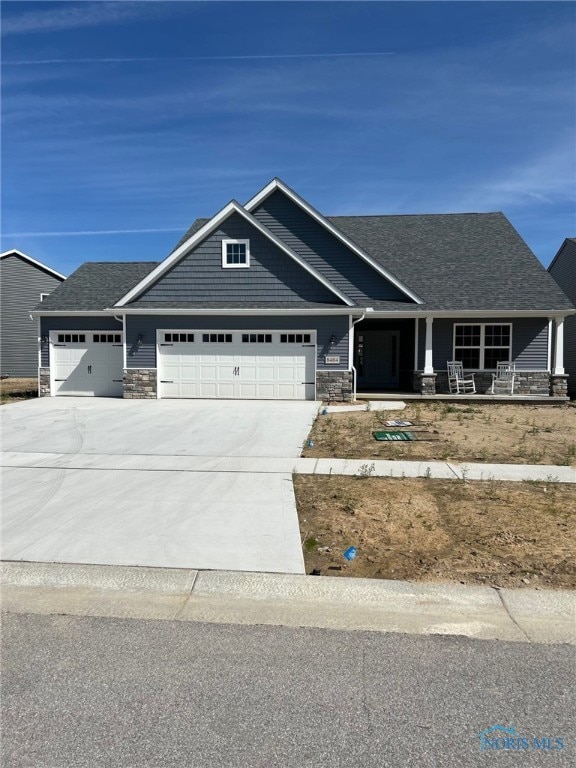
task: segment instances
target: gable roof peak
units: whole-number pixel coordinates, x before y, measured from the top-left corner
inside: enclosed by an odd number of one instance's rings
[[[215,230],[220,223],[225,221],[234,211],[240,215],[311,275],[341,300],[345,305],[354,306],[354,302],[314,268],[305,261],[292,249],[259,221],[244,207],[234,199],[233,199],[197,230],[181,243],[153,270],[117,301],[114,306],[121,307],[134,300],[138,297],[179,261],[186,256],[189,251]]]
[[[275,190],[280,190],[292,201],[354,253],[414,302],[418,304],[424,304],[422,298],[415,293],[404,283],[391,273],[381,264],[346,235],[334,224],[287,185],[276,177],[270,183],[263,188],[245,204],[244,209],[250,213],[272,194]]]
[[[66,280],[66,276],[60,273],[43,263],[31,257],[25,253],[17,249],[10,249],[0,254],[0,260],[11,256],[15,256],[28,262],[34,266],[55,277],[62,280]]]

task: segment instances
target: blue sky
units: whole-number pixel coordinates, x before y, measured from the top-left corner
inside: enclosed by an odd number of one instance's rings
[[[2,2],[3,115],[2,250],[15,247],[67,274],[88,260],[161,260],[196,217],[212,215],[232,198],[244,202],[277,175],[325,214],[397,214],[503,210],[544,264],[548,264],[565,237],[575,235],[576,123],[575,4],[560,2],[206,2]]]

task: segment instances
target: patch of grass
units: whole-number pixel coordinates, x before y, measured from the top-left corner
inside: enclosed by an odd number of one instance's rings
[[[402,411],[380,411],[330,414],[318,418],[311,434],[314,442],[314,448],[304,447],[304,456],[362,459],[370,461],[378,459],[403,459],[421,461],[449,460],[461,463],[479,462],[500,463],[532,463],[570,465],[576,463],[576,410],[567,406],[529,406],[518,404],[489,403],[478,405],[427,402],[410,404]],[[385,421],[396,417],[417,423],[415,430],[422,439],[411,442],[373,443],[372,430],[384,425]]]
[[[549,479],[524,483],[505,482],[496,480],[458,482],[431,478],[373,478],[344,477],[332,478],[299,475],[294,482],[302,532],[307,573],[316,568],[334,575],[425,581],[451,581],[513,587],[531,587],[576,588],[576,567],[572,553],[576,547],[576,527],[573,523],[576,507],[576,487]],[[352,543],[359,548],[359,556],[347,564],[340,554]],[[338,500],[331,498],[336,483]],[[350,518],[350,506],[355,508]]]

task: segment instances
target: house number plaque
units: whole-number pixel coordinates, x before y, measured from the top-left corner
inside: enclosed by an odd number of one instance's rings
[[[340,356],[337,356],[333,355],[331,356],[325,356],[325,364],[339,364],[340,362]]]

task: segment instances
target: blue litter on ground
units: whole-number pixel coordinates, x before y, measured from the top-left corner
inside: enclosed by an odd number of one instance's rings
[[[352,546],[351,545],[343,554],[343,556],[349,561],[353,560],[356,557],[357,551],[356,547]]]

